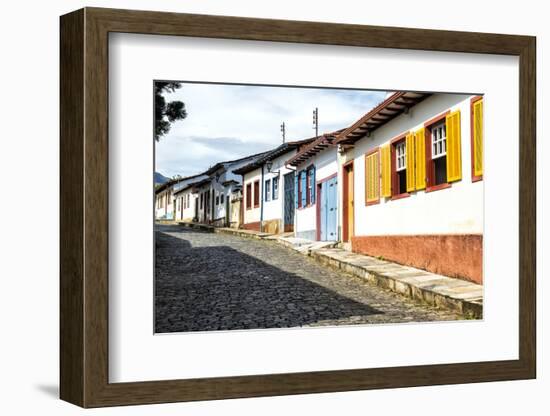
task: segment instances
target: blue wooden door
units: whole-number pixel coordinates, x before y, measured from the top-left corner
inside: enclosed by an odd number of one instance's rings
[[[336,177],[321,183],[320,216],[320,241],[337,241],[337,179]]]
[[[323,181],[320,186],[320,192],[318,196],[319,197],[318,202],[320,205],[320,233],[319,238],[320,236],[320,241],[327,241],[327,205],[328,199],[327,190],[328,186],[327,185],[327,181]]]

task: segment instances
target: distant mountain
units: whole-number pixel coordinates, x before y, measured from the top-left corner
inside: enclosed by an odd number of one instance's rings
[[[171,179],[167,177],[158,172],[155,172],[154,175],[154,180],[155,186],[158,185],[165,183]]]

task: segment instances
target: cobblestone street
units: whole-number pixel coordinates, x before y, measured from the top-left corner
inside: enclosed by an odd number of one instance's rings
[[[204,232],[183,228],[176,225],[157,225],[155,229],[156,244],[155,297],[155,332],[177,332],[237,329],[280,328],[307,326],[412,322],[462,319],[458,315],[424,305],[346,274],[321,266],[311,259],[273,242],[258,240],[230,235]]]

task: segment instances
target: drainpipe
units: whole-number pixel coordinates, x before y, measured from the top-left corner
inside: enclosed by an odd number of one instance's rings
[[[262,164],[261,167],[261,175],[260,192],[260,196],[259,200],[260,204],[260,232],[263,232],[263,221],[264,201],[264,164]]]

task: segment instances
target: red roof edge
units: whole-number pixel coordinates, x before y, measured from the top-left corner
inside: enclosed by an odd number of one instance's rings
[[[404,91],[397,91],[383,101],[363,116],[352,125],[339,134],[334,142],[336,144],[340,143],[346,139],[347,135],[363,124],[369,119],[381,111],[396,100],[401,97],[407,93]]]

